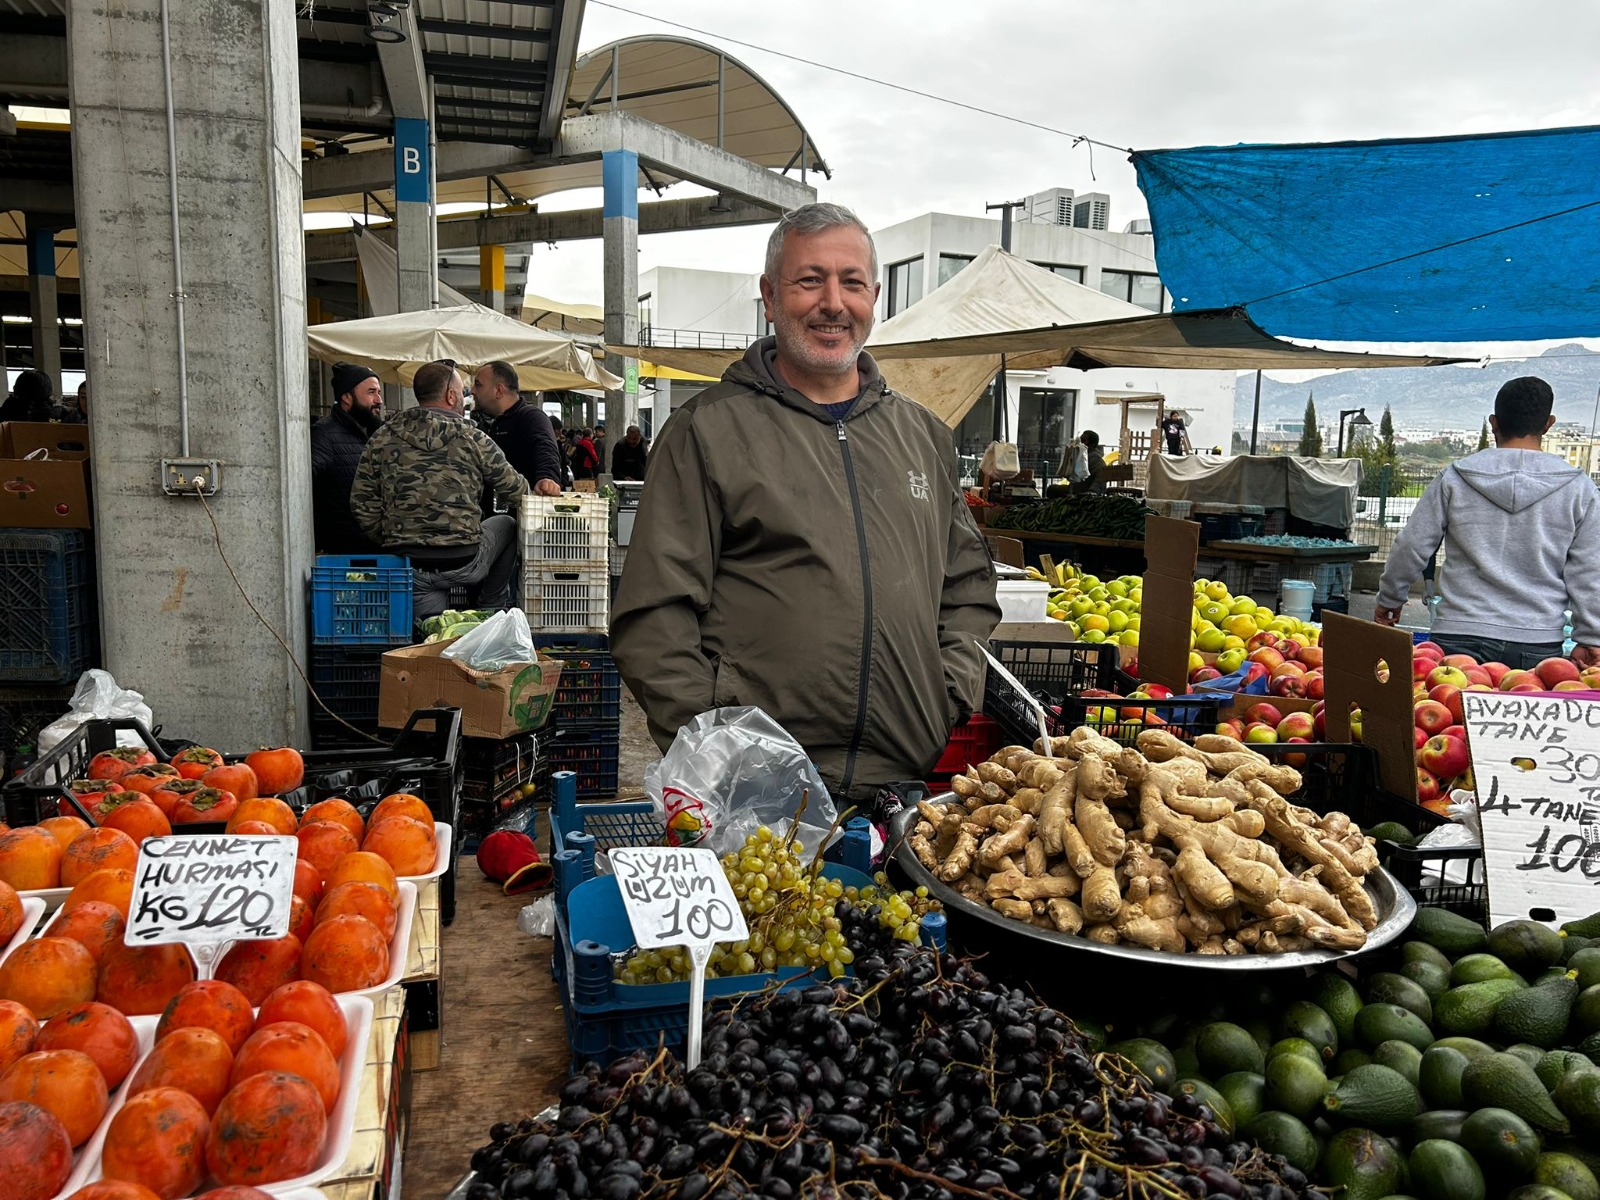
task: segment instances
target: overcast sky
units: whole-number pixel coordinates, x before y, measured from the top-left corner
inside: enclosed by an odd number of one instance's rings
[[[1600,46],[1600,3],[1591,0],[1353,0],[1313,3],[1273,0],[1015,0],[999,5],[950,0],[859,0],[855,3],[759,6],[716,0],[622,0],[626,7],[695,28],[698,35],[588,0],[581,45],[585,52],[620,37],[654,32],[696,37],[716,46],[720,34],[1123,146],[1142,149],[1250,142],[1288,142],[1439,135],[1600,124],[1595,50]],[[818,186],[820,197],[850,205],[875,229],[929,211],[981,214],[985,204],[1056,186],[1110,193],[1113,230],[1146,212],[1126,155],[1057,135],[795,63],[746,46],[722,45],[764,77],[795,109],[834,172]],[[758,270],[765,228],[651,236],[640,240],[641,271],[660,264],[740,271]],[[601,244],[576,242],[535,252],[531,291],[598,304],[601,298]],[[547,199],[544,208],[593,206],[594,192]],[[1359,180],[1351,181],[1351,202],[1362,203]]]

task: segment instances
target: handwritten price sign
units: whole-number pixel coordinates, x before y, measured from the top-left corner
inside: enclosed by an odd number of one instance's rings
[[[1569,693],[1508,694],[1464,692],[1462,698],[1482,822],[1491,925],[1513,919],[1569,921],[1600,909],[1600,699],[1578,698]]]
[[[214,950],[220,944],[237,940],[277,938],[288,932],[297,844],[293,837],[234,836],[225,834],[154,837],[141,842],[125,939],[131,945],[182,943]]]

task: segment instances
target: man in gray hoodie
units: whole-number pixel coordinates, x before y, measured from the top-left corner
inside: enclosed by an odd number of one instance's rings
[[[1600,491],[1584,472],[1541,450],[1542,435],[1554,424],[1552,388],[1536,376],[1511,380],[1499,390],[1490,422],[1497,444],[1451,465],[1429,486],[1391,551],[1380,583],[1375,620],[1382,624],[1395,625],[1412,585],[1442,543],[1445,552],[1440,574],[1441,599],[1432,638],[1447,651],[1527,670],[1546,658],[1563,656],[1565,610],[1571,609],[1576,662],[1600,666]]]

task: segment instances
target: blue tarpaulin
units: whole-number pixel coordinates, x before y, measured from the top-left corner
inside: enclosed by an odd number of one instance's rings
[[[1150,210],[1160,272],[1177,311],[1243,306],[1256,323],[1275,336],[1342,341],[1498,341],[1600,336],[1600,126],[1479,136],[1302,145],[1248,145],[1137,152],[1132,157]]]

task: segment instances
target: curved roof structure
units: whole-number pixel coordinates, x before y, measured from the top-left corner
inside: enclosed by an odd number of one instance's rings
[[[566,111],[567,116],[602,111],[623,111],[669,128],[763,166],[783,170],[820,171],[831,177],[827,164],[794,111],[759,74],[739,60],[714,47],[693,40],[671,36],[647,35],[615,41],[580,56],[573,71]]]

